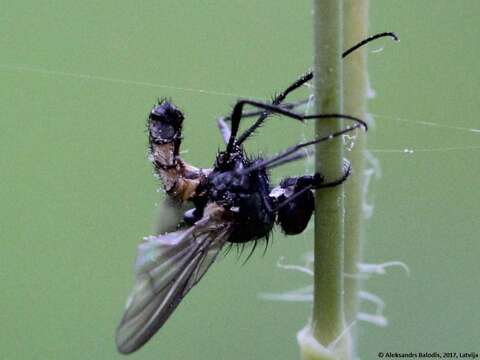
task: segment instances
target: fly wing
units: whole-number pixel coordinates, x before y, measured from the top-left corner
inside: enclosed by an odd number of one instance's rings
[[[188,228],[158,236],[146,237],[139,247],[137,260],[135,266],[135,280],[134,287],[127,302],[124,315],[117,329],[116,338],[118,350],[123,353],[130,353],[136,350],[146,343],[166,321],[186,294],[203,276],[215,259],[230,234],[231,224],[221,220],[222,208],[216,207],[213,212],[211,207],[206,209],[204,217],[192,226]]]

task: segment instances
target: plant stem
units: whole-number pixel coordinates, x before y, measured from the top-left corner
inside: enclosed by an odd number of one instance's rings
[[[343,300],[344,214],[344,194],[343,185],[316,192],[315,231],[314,258],[314,299],[311,332],[318,343],[326,349],[338,339],[344,328]],[[334,0],[313,0],[314,20],[314,89],[316,113],[343,113],[342,70],[342,61],[343,37],[342,32],[343,10],[342,1]],[[325,175],[327,181],[340,178],[343,173],[343,143],[340,138],[318,144],[316,150],[316,171]],[[315,128],[316,138],[341,130],[344,122],[334,119],[327,121],[318,121]],[[322,357],[309,357],[318,359],[325,358],[326,354]]]
[[[365,136],[361,131],[357,131],[354,150],[349,152],[348,156],[354,172],[345,185],[318,191],[316,195],[314,262],[314,301],[312,323],[298,334],[303,359],[313,360],[328,359],[353,359],[352,325],[356,318],[358,307],[358,281],[350,278],[344,280],[344,273],[356,274],[361,251],[364,191],[365,182],[364,171]],[[317,113],[344,113],[365,119],[368,81],[366,70],[366,56],[363,49],[351,55],[342,63],[342,54],[345,42],[347,47],[366,37],[368,9],[368,0],[313,0],[314,20],[314,92]],[[343,173],[343,141],[340,138],[318,144],[316,151],[316,171],[325,175],[328,181],[341,177]],[[343,122],[336,120],[330,121],[318,121],[315,129],[317,138],[344,128]]]
[[[362,246],[364,235],[364,206],[366,191],[365,167],[366,135],[362,130],[355,130],[355,144],[351,151],[347,153],[347,157],[351,163],[353,172],[345,186],[346,194],[345,205],[347,210],[345,216],[345,273],[354,276],[345,277],[345,292],[344,296],[345,310],[345,318],[348,325],[356,321],[358,310],[358,293],[360,285],[357,275],[358,271],[357,265],[361,260]],[[364,119],[368,119],[366,105],[368,97],[368,87],[367,58],[365,48],[361,48],[348,56],[343,62],[344,78],[343,82],[344,96],[344,113]],[[367,37],[368,27],[368,16],[369,0],[344,0],[344,43],[347,48]]]
[[[344,209],[344,191],[342,185],[316,192],[314,263],[314,285],[313,334],[320,344],[327,346],[339,336],[344,327],[343,306]],[[342,1],[334,0],[314,0],[314,46],[315,50],[314,59],[314,89],[316,113],[343,113],[342,84]],[[318,144],[316,150],[316,171],[325,175],[328,181],[342,177],[343,170],[343,143],[340,138]],[[315,130],[317,138],[343,129],[343,121],[333,119],[328,121],[318,121]]]

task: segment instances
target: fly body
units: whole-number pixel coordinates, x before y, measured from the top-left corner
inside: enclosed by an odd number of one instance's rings
[[[218,124],[226,149],[218,153],[211,168],[201,169],[186,163],[180,155],[184,115],[172,102],[163,100],[154,106],[148,117],[149,153],[154,169],[169,197],[178,204],[190,203],[193,207],[185,212],[183,220],[176,231],[156,236],[146,237],[139,247],[135,268],[135,283],[116,334],[117,348],[122,353],[131,353],[141,347],[161,328],[190,289],[201,279],[226,243],[241,244],[253,242],[252,252],[259,240],[267,239],[276,223],[286,235],[295,235],[304,231],[315,208],[313,192],[319,189],[336,186],[346,181],[351,171],[349,163],[345,163],[343,175],[339,178],[327,181],[324,175],[319,173],[287,178],[275,186],[271,185],[268,173],[270,169],[301,159],[309,154],[305,150],[318,143],[334,139],[360,128],[367,130],[366,122],[356,117],[343,114],[320,114],[306,115],[295,111],[306,102],[284,103],[286,96],[312,79],[314,74],[308,71],[268,103],[251,100],[238,100],[229,116],[218,119]],[[291,146],[278,154],[267,158],[251,158],[246,154],[243,144],[263,123],[272,113],[299,121],[330,119],[342,119],[350,121],[351,125],[335,133]],[[372,40],[386,36],[397,38],[393,33],[381,33],[364,40],[345,52],[345,56]],[[255,122],[239,135],[240,122],[247,118],[256,118]],[[254,109],[249,112],[244,111],[246,105]]]

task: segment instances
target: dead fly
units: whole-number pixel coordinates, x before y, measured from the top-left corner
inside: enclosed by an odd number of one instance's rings
[[[155,105],[149,116],[148,123],[150,154],[154,169],[162,181],[167,194],[176,202],[192,202],[193,208],[185,213],[183,222],[177,231],[145,238],[139,247],[135,268],[135,284],[127,303],[125,313],[117,330],[116,339],[118,350],[123,353],[131,353],[145,344],[166,321],[186,294],[201,278],[213,262],[224,245],[228,243],[241,244],[253,241],[253,249],[259,240],[268,238],[276,222],[283,232],[290,235],[299,234],[305,229],[315,208],[313,190],[336,186],[344,182],[350,174],[350,166],[346,164],[343,176],[332,181],[326,181],[321,173],[283,179],[278,186],[272,188],[268,175],[268,170],[307,156],[304,149],[312,145],[335,138],[361,127],[367,129],[365,122],[355,117],[341,114],[325,114],[303,115],[294,111],[297,104],[283,104],[287,95],[313,78],[313,73],[309,72],[297,80],[270,103],[266,103],[250,100],[239,100],[233,108],[231,115],[219,120],[220,129],[226,144],[225,150],[218,153],[212,169],[199,169],[186,163],[179,155],[184,116],[176,106],[165,100]],[[249,158],[244,150],[243,143],[271,114],[277,114],[301,121],[312,119],[316,120],[337,118],[352,121],[352,125],[330,135],[295,145],[270,158]],[[247,117],[257,117],[256,122],[242,133],[238,134],[241,120]],[[373,39],[385,36],[396,37],[390,33],[382,33],[368,38],[345,52],[345,56]],[[256,110],[248,113],[242,110],[247,104]],[[226,123],[231,122],[231,129]]]

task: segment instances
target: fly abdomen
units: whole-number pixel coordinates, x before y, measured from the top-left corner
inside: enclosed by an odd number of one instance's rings
[[[200,169],[187,164],[180,158],[179,153],[182,136],[182,125],[184,117],[182,112],[176,106],[165,100],[163,100],[153,107],[148,118],[149,143],[150,157],[156,173],[163,183],[165,191],[171,196],[180,201],[185,201],[191,199],[195,194],[197,187],[204,175]]]
[[[182,112],[172,104],[167,101],[162,101],[151,110],[148,121],[148,125],[150,149],[153,161],[155,166],[162,169],[167,169],[175,167],[176,163],[176,159],[178,155],[181,142],[182,123],[184,118]]]

